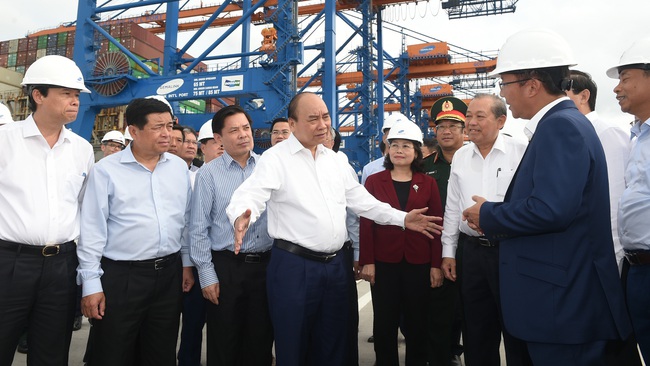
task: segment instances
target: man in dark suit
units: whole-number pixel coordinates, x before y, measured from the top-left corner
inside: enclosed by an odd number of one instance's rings
[[[594,128],[565,95],[564,90],[568,89],[569,66],[574,64],[568,44],[559,35],[547,30],[529,30],[517,33],[509,38],[501,49],[495,74],[501,77],[501,96],[506,99],[515,118],[530,119],[525,130],[531,141],[502,203],[487,202],[481,197],[474,197],[477,204],[464,211],[464,216],[473,227],[483,231],[488,238],[500,241],[500,293],[504,326],[510,334],[526,342],[532,362],[536,365],[603,365],[606,340],[628,337],[631,329],[624,302],[612,245],[609,211],[609,198],[605,157]]]

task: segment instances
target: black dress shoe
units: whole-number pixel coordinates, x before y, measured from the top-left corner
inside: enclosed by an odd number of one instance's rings
[[[27,337],[27,332],[20,337],[19,342],[17,346],[17,352],[24,354],[27,354],[28,350]]]
[[[73,331],[76,331],[81,329],[82,325],[82,321],[83,317],[81,316],[77,316],[74,318],[73,325]]]
[[[374,343],[374,335],[371,335],[367,340],[368,343]]]

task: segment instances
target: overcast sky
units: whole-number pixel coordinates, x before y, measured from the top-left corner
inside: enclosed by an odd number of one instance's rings
[[[573,49],[578,64],[575,68],[591,73],[599,87],[597,109],[603,117],[622,123],[632,121],[632,116],[621,113],[612,91],[617,81],[605,77],[605,70],[617,63],[621,54],[635,40],[650,33],[645,20],[650,10],[650,1],[644,0],[518,0],[516,13],[464,19],[449,20],[445,12],[440,9],[440,0],[429,1],[390,7],[384,11],[384,18],[422,33],[474,51],[498,50],[510,34],[529,27],[545,27],[552,28],[565,37]],[[31,0],[12,2],[12,6],[4,8],[0,15],[0,41],[23,37],[27,34],[41,29],[54,27],[61,23],[77,19],[77,0]],[[385,34],[386,52],[397,55],[401,44],[400,36]],[[521,129],[521,123],[508,123],[508,129]],[[260,37],[254,37],[251,48],[257,47]],[[345,26],[339,25],[338,34],[346,34]],[[203,4],[218,2],[204,0]],[[201,0],[190,0],[198,5]],[[238,41],[233,39],[232,45],[236,45]],[[187,37],[183,33],[180,40]],[[409,43],[419,43],[410,39]]]

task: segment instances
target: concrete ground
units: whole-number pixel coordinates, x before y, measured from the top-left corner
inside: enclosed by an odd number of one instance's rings
[[[368,337],[372,334],[372,308],[369,288],[369,284],[364,281],[358,281],[357,286],[359,297],[359,314],[360,318],[359,337],[359,366],[372,366],[375,361],[375,357],[372,343],[367,342]],[[85,351],[88,334],[90,326],[86,318],[84,321],[81,330],[73,332],[72,345],[71,343],[69,366],[83,366],[82,359]],[[17,353],[12,365],[26,365],[26,355]],[[400,333],[400,339],[398,345],[402,364],[404,363],[405,343]],[[204,342],[202,364],[205,365],[205,344]]]

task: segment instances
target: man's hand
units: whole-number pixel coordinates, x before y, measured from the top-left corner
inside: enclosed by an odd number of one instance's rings
[[[361,276],[361,278],[367,281],[372,285],[374,285],[375,281],[375,265],[373,264],[367,264],[362,267]]]
[[[441,287],[443,283],[443,279],[444,279],[441,269],[437,268],[431,268],[430,271],[430,277],[431,287],[434,288]]]
[[[203,297],[216,305],[220,304],[219,303],[218,301],[220,290],[220,288],[219,283],[215,283],[204,288],[202,290]]]
[[[404,222],[405,227],[411,230],[422,233],[431,239],[433,239],[433,234],[440,235],[443,227],[434,222],[441,222],[443,218],[434,216],[427,216],[423,214],[427,212],[428,208],[424,208],[411,210],[406,216]]]
[[[196,282],[195,281],[192,270],[193,267],[183,267],[183,279],[182,288],[183,292],[189,292],[194,284]]]
[[[100,292],[85,296],[81,300],[81,306],[82,314],[89,319],[102,319],[105,313],[105,297],[103,292]]]
[[[361,266],[359,265],[359,261],[355,261],[353,263],[353,267],[355,281],[361,279]]]
[[[235,237],[234,244],[234,253],[239,255],[243,241],[243,239],[248,228],[250,223],[251,214],[251,210],[247,209],[244,213],[237,218],[234,223],[234,233]]]
[[[484,234],[480,227],[480,209],[482,205],[486,200],[485,198],[478,196],[472,196],[472,200],[477,203],[463,211],[463,220],[466,220],[470,228],[482,234]]]
[[[455,258],[444,257],[442,260],[441,269],[444,275],[447,279],[455,282],[457,278],[456,269],[456,263]]]

